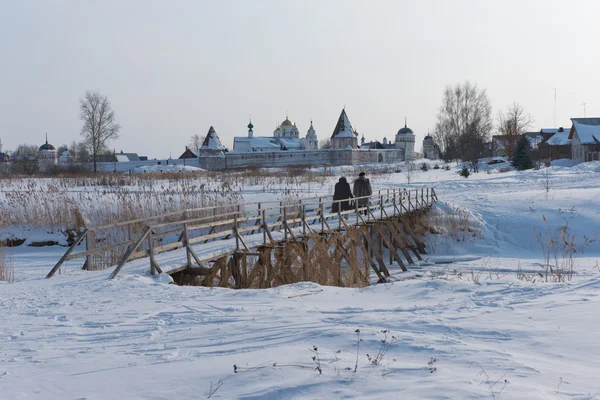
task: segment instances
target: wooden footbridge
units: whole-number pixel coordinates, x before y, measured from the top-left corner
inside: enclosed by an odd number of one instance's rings
[[[48,274],[47,278],[52,277],[67,260],[82,259],[83,269],[94,270],[114,268],[110,276],[112,280],[131,260],[147,258],[151,274],[164,273],[171,275],[177,283],[240,288],[261,288],[302,281],[311,281],[326,285],[349,286],[364,286],[373,281],[385,282],[390,275],[389,268],[396,264],[404,271],[425,253],[424,236],[427,228],[422,215],[438,200],[433,188],[381,190],[368,197],[369,205],[360,208],[355,198],[348,210],[331,212],[332,201],[325,197],[300,198],[292,200],[234,204],[179,211],[152,217],[87,228],[78,237]]]

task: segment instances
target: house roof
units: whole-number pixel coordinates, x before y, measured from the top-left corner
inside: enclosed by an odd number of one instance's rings
[[[566,146],[571,145],[571,141],[569,138],[570,131],[564,131],[562,132],[557,132],[555,133],[551,136],[543,141],[544,144],[555,146]]]
[[[190,158],[198,158],[199,156],[199,152],[191,150],[190,149],[186,147],[186,149],[179,158],[179,159]],[[141,156],[139,160],[143,161]]]
[[[567,131],[569,130],[562,128],[564,127],[560,127],[558,128],[542,128],[539,133],[538,131],[537,133],[546,134],[553,134],[558,132]]]
[[[301,146],[300,139],[292,138],[278,138],[281,144],[287,148],[288,150],[291,149],[297,149],[301,148]]]
[[[600,118],[572,118],[573,125],[568,137],[571,140],[576,132],[578,137],[581,144],[595,144],[600,143]]]
[[[279,148],[280,146],[275,140],[274,138],[270,137],[255,137],[251,138],[245,137],[234,137],[234,150],[235,148],[235,143],[249,143],[251,148]]]
[[[126,153],[120,152],[122,153],[117,153],[115,154],[117,161],[121,162],[134,161],[139,161],[139,157],[137,153]]]
[[[600,117],[589,117],[585,118],[571,118],[571,121],[574,122],[585,125],[596,126],[600,125]]]

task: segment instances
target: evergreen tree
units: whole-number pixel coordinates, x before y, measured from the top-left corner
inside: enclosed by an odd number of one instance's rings
[[[517,143],[516,148],[513,154],[512,166],[520,171],[530,169],[534,167],[532,160],[530,156],[530,146],[529,141],[525,135],[521,135]]]

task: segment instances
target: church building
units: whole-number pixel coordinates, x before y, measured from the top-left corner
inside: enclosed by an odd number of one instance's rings
[[[234,137],[234,141],[233,152],[237,153],[270,152],[293,150],[313,150],[318,149],[318,142],[316,133],[314,128],[312,122],[305,138],[300,138],[298,127],[287,117],[273,132],[273,136],[254,136],[254,126],[251,121],[248,125],[248,132],[247,136],[241,137]]]

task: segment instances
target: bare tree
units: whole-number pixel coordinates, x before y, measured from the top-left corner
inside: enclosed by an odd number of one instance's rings
[[[195,151],[199,151],[200,146],[201,147],[203,142],[204,142],[205,137],[206,136],[202,135],[195,134],[190,137],[190,142],[188,146],[191,150]]]
[[[34,145],[20,144],[15,150],[11,159],[11,172],[18,174],[33,175],[39,171],[39,164],[37,156],[38,151],[38,147]]]
[[[115,114],[107,97],[102,95],[98,92],[86,91],[84,98],[80,100],[80,118],[84,123],[81,132],[84,140],[91,152],[93,163],[93,171],[97,172],[97,159],[102,150],[106,150],[106,145],[108,141],[117,138],[121,127],[115,120]]]
[[[529,115],[526,115],[522,106],[515,102],[507,108],[506,113],[499,111],[497,119],[498,127],[498,133],[503,136],[504,148],[507,158],[512,159],[520,136],[526,133],[527,129],[531,124],[533,122]]]
[[[327,139],[321,140],[319,143],[319,148],[322,149],[329,149],[332,147],[331,142],[331,141],[328,137]]]
[[[483,155],[485,141],[488,140],[493,125],[491,117],[491,106],[485,90],[479,88],[473,84],[467,82],[454,86],[447,86],[444,92],[441,106],[438,112],[437,120],[434,132],[434,136],[443,153],[443,158],[447,161],[460,158],[464,161],[471,161],[472,168],[476,170],[478,159]]]

